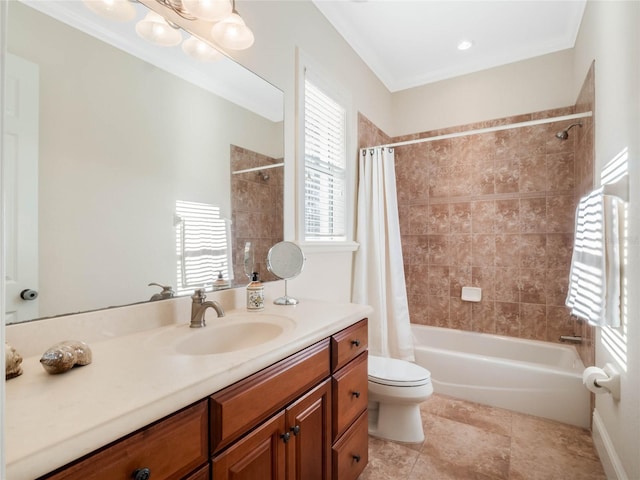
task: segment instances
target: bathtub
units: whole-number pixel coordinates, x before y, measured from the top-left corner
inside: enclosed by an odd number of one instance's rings
[[[470,401],[520,412],[586,428],[590,427],[590,394],[582,383],[582,374],[584,367],[574,347],[545,342],[413,324],[412,328],[415,350],[415,362],[430,371],[435,392]]]

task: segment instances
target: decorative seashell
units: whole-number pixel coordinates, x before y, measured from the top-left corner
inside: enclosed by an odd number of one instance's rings
[[[22,374],[23,370],[21,364],[23,360],[20,354],[13,347],[6,343],[5,344],[5,366],[6,364],[5,379],[7,380],[18,376]]]
[[[57,374],[66,372],[77,365],[81,366],[90,364],[92,360],[92,351],[86,343],[79,341],[64,341],[53,346],[46,351],[41,358],[40,361],[46,371],[51,374]]]

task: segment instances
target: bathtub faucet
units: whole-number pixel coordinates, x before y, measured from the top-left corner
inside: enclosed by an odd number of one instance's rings
[[[566,342],[571,343],[578,344],[582,343],[582,338],[581,336],[569,335],[561,335],[558,339],[562,342]]]

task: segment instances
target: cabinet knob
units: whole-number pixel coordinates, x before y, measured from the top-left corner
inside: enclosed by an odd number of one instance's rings
[[[357,339],[351,341],[352,346],[359,347],[360,345],[360,341]]]
[[[140,468],[135,470],[132,474],[132,479],[135,480],[146,480],[150,479],[151,475],[150,469],[148,468]]]
[[[292,435],[288,432],[284,432],[286,433],[280,435],[280,436],[285,444],[290,440],[291,436]]]
[[[300,426],[298,425],[296,425],[290,428],[294,435],[298,435],[300,431]]]
[[[361,458],[361,456],[359,455],[352,455],[353,460],[357,463],[360,462]]]
[[[361,393],[358,391],[353,391],[352,394],[353,397],[358,398],[360,397]]]

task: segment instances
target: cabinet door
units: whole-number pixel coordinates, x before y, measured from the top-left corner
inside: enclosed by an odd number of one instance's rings
[[[283,437],[285,430],[285,413],[283,411],[261,424],[258,428],[236,442],[229,448],[213,458],[212,465],[213,471],[212,480],[285,480],[285,441]]]
[[[329,480],[331,476],[331,381],[327,379],[286,409],[286,426],[291,435],[286,451],[287,457],[287,480]]]

